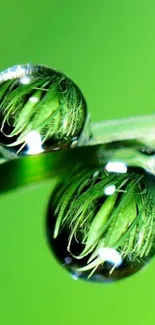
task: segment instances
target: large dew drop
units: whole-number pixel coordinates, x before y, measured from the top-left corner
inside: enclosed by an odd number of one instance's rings
[[[141,168],[133,167],[129,167],[124,163],[120,161],[107,161],[104,166],[94,169],[77,168],[68,175],[62,182],[58,184],[51,197],[47,215],[46,226],[48,241],[51,249],[58,260],[65,268],[71,272],[74,277],[97,282],[108,282],[122,279],[131,275],[143,268],[155,254],[155,181],[154,177]]]
[[[86,103],[81,92],[73,82],[63,74],[45,66],[39,65],[33,65],[28,64],[24,65],[18,65],[8,69],[0,73],[0,146],[5,156],[10,152],[19,155],[37,154],[43,151],[56,150],[70,145],[76,142],[83,129],[86,117]]]

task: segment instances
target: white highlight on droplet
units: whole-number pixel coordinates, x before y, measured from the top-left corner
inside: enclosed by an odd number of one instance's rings
[[[29,76],[25,76],[21,78],[20,79],[20,83],[25,85],[30,83],[31,79]]]
[[[29,132],[26,137],[26,141],[28,148],[28,149],[27,153],[30,154],[37,154],[43,152],[41,137],[40,133],[37,131],[33,130]]]
[[[127,167],[125,163],[121,162],[117,161],[119,162],[108,162],[106,166],[105,167],[108,172],[113,172],[126,173],[127,171]]]
[[[98,255],[101,260],[101,261],[106,262],[106,261],[111,263],[116,267],[117,267],[122,264],[122,259],[120,253],[116,250],[112,248],[99,248],[98,253]]]
[[[11,80],[9,79],[19,78],[24,79],[25,77],[26,70],[25,66],[23,67],[20,65],[19,65],[9,68],[6,70],[0,73],[0,82],[2,81]],[[27,70],[29,66],[30,65],[27,65]]]
[[[106,187],[104,191],[105,195],[110,195],[114,194],[116,189],[115,185],[110,185]]]
[[[37,97],[33,96],[29,98],[29,101],[33,103],[37,103],[39,100]]]

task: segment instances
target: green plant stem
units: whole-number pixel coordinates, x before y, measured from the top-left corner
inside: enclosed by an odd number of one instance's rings
[[[45,153],[38,155],[20,158],[15,154],[10,153],[7,149],[0,146],[0,177],[1,181],[0,192],[24,185],[28,183],[30,184],[50,177],[62,175],[78,164],[94,167],[98,165],[103,165],[108,161],[120,161],[127,164],[129,166],[141,167],[155,175],[155,154],[150,157],[142,154],[133,147],[114,150],[115,149],[109,150],[103,145],[112,141],[135,140],[148,145],[153,149],[155,149],[155,115],[145,116],[133,117],[125,119],[106,121],[91,123],[91,130],[94,138],[89,139],[90,131],[90,124],[88,120],[84,131],[77,148],[65,149],[57,152]],[[23,172],[24,177],[20,176]]]
[[[13,159],[6,161],[0,165],[0,193],[16,188],[20,187],[27,184],[32,184],[37,183],[50,178],[57,177],[64,177],[72,169],[80,163],[83,167],[92,168],[96,168],[98,165],[98,148],[102,146],[89,147],[66,149],[58,151],[29,156]]]
[[[123,119],[109,120],[93,123],[91,123],[91,131],[93,136],[94,137],[87,141],[87,145],[101,144],[105,143],[109,143],[114,141],[135,140],[138,142],[148,146],[155,150],[155,114],[151,114],[153,115],[148,115],[132,117],[127,118]]]

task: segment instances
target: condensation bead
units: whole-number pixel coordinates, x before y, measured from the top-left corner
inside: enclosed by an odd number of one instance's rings
[[[77,141],[83,129],[86,117],[86,102],[79,88],[68,78],[65,75],[43,65],[36,65],[26,64],[24,65],[18,65],[8,69],[0,73],[0,145],[9,151],[18,154],[32,154],[39,153],[45,150],[56,150],[68,146]]]
[[[128,166],[124,163],[120,161],[107,161],[104,166],[94,169],[79,168],[73,171],[57,185],[51,197],[47,213],[46,228],[49,247],[62,266],[72,273],[73,277],[98,282],[109,282],[119,280],[127,277],[135,273],[144,267],[155,254],[155,179],[151,174],[140,168]]]

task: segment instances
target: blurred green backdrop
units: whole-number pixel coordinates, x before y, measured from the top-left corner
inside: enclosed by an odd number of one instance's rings
[[[101,119],[118,118],[127,116],[154,112],[155,104],[155,2],[135,0],[73,1],[48,0],[40,1],[32,0],[20,1],[2,2],[0,6],[1,17],[0,22],[1,37],[0,50],[0,69],[6,68],[15,64],[28,62],[45,64],[63,71],[77,83],[82,90],[87,100],[94,121]],[[0,228],[0,325],[51,324],[111,324],[154,324],[155,260],[145,270],[126,280],[109,285],[92,284],[73,280],[67,272],[61,268],[48,249],[44,231],[44,222],[46,207],[52,184],[51,180],[36,186],[30,186],[1,195],[0,202],[0,211],[1,215]]]

